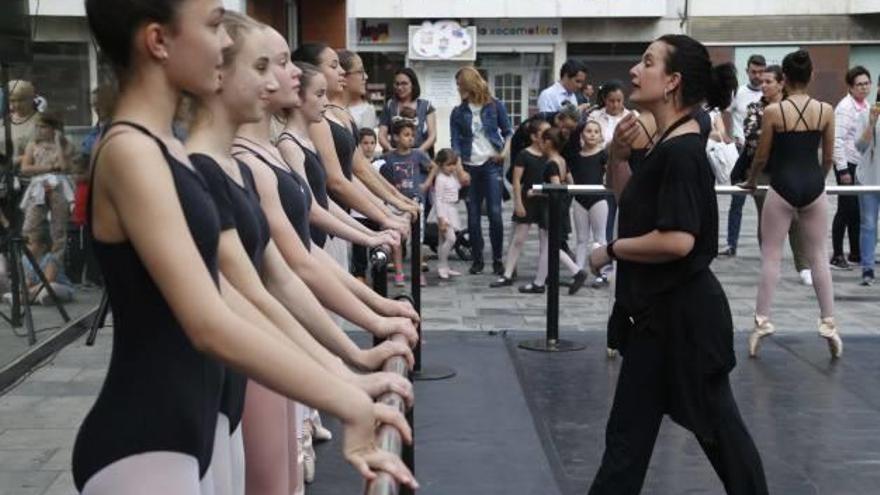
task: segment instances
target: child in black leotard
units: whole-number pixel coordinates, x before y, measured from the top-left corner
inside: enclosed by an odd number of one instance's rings
[[[558,184],[563,182],[563,178],[568,177],[566,160],[560,154],[566,140],[559,128],[551,128],[543,131],[541,135],[542,141],[542,146],[546,160],[541,182]],[[539,202],[536,215],[539,220],[539,256],[538,267],[534,281],[519,288],[521,293],[543,293],[547,276],[549,251],[548,238],[549,222],[561,223],[562,218],[550,218],[547,205]],[[559,254],[561,263],[569,269],[574,277],[569,289],[569,295],[574,295],[583,285],[587,277],[587,272],[579,267],[564,250],[560,249]]]
[[[522,124],[522,129],[530,138],[531,144],[519,152],[514,158],[512,165],[512,177],[514,208],[512,219],[514,225],[512,237],[505,261],[504,275],[489,285],[493,288],[509,286],[513,284],[517,263],[532,224],[543,222],[540,213],[540,204],[541,198],[531,197],[528,194],[534,184],[542,184],[545,164],[541,142],[541,136],[545,130],[550,129],[551,125],[545,121],[538,119],[530,119]]]
[[[762,269],[756,304],[753,331],[749,338],[749,354],[756,357],[761,338],[774,333],[774,326],[770,321],[770,308],[780,270],[783,243],[793,218],[797,215],[803,245],[809,261],[813,279],[813,286],[820,305],[819,334],[827,341],[832,358],[841,357],[843,345],[833,318],[833,287],[825,250],[825,244],[828,228],[827,210],[828,204],[824,191],[824,179],[832,165],[834,134],[834,121],[833,110],[829,104],[814,100],[805,92],[812,75],[812,63],[808,52],[799,50],[787,55],[783,61],[783,70],[788,97],[780,103],[767,106],[764,112],[761,136],[745,187],[753,189],[762,171],[767,167],[770,178],[770,187],[765,200],[761,218],[762,244]],[[817,159],[821,140],[822,147],[822,163]]]
[[[607,243],[606,232],[608,205],[605,197],[597,195],[577,195],[572,206],[577,234],[576,264],[583,269],[587,261],[589,251],[596,247]],[[589,120],[584,127],[581,138],[582,144],[581,152],[576,156],[570,165],[570,179],[572,183],[580,185],[603,185],[607,158],[607,154],[604,149],[601,125],[598,121]],[[593,283],[595,288],[608,284],[606,275],[602,272]]]

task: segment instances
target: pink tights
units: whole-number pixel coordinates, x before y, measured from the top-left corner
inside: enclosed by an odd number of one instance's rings
[[[833,288],[825,245],[828,228],[827,210],[828,202],[824,192],[813,202],[803,208],[795,208],[787,202],[770,187],[765,200],[761,218],[761,234],[762,272],[757,296],[756,313],[761,316],[769,317],[772,300],[779,277],[784,243],[792,221],[797,216],[799,224],[802,244],[812,272],[813,286],[819,302],[821,318],[833,316]]]

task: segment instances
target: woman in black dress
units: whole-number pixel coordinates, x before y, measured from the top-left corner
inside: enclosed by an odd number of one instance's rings
[[[717,253],[717,207],[713,176],[694,111],[706,100],[713,107],[726,108],[732,92],[722,86],[704,45],[684,35],[666,35],[653,42],[631,72],[633,84],[632,100],[653,114],[661,134],[638,169],[625,183],[612,178],[618,168],[626,169],[632,143],[642,130],[632,115],[624,119],[616,130],[608,169],[619,203],[619,238],[591,253],[590,265],[595,273],[614,259],[618,259],[615,323],[622,341],[619,347],[624,358],[606,433],[606,451],[589,493],[623,495],[640,493],[662,417],[666,415],[694,433],[729,494],[767,494],[761,459],[740,416],[727,377],[735,362],[732,343],[733,327],[726,296],[708,266]]]

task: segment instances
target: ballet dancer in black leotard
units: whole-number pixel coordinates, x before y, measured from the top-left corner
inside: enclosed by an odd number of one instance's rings
[[[242,14],[226,12],[223,23],[233,40],[233,45],[225,51],[222,78],[224,90],[214,96],[191,101],[196,115],[190,128],[187,148],[193,163],[205,178],[220,213],[222,231],[219,248],[220,270],[227,280],[290,338],[331,372],[373,394],[392,388],[411,398],[411,385],[402,377],[386,374],[360,377],[352,373],[327,351],[334,352],[347,362],[361,369],[375,369],[391,355],[402,354],[412,360],[410,350],[401,344],[387,343],[366,351],[360,350],[332,321],[304,284],[292,273],[270,240],[268,223],[263,213],[250,170],[230,155],[230,146],[236,129],[245,122],[258,122],[263,118],[268,94],[279,87],[269,67],[270,50],[265,46],[264,27]],[[238,427],[244,405],[245,379],[230,370],[221,405],[221,423],[229,423],[224,436],[219,428],[215,449],[215,467],[223,462],[227,453],[233,469],[215,469],[215,474],[232,472],[232,494],[244,493],[244,464],[240,463],[242,451]],[[245,423],[246,443],[249,447],[249,458],[262,453],[269,444],[253,440],[253,421]],[[274,423],[275,436],[288,425],[285,414],[281,421]],[[253,475],[248,478],[248,487],[263,486]],[[230,483],[222,478],[215,486],[220,494],[220,487]],[[266,470],[263,464],[251,468],[249,472]],[[286,449],[269,457],[283,459]],[[306,333],[303,327],[323,343],[326,349]],[[272,493],[267,488],[259,493]],[[251,406],[260,404],[252,399]],[[287,469],[282,470],[287,479]]]
[[[354,120],[345,108],[346,96],[343,86],[345,71],[340,64],[338,54],[324,43],[304,43],[292,55],[294,62],[305,62],[318,68],[325,76],[329,103],[323,120],[309,125],[309,135],[327,171],[329,194],[343,208],[356,210],[384,227],[399,231],[404,237],[408,237],[410,220],[419,216],[419,204],[404,196],[379,175],[357,146],[358,131],[354,126]],[[402,217],[391,212],[383,203],[387,203],[400,211],[407,212],[410,217]]]
[[[326,109],[326,81],[322,73],[315,67],[304,63],[297,64],[302,71],[300,93],[301,105],[286,110],[286,123],[278,138],[276,145],[286,163],[299,173],[305,176],[319,208],[312,209],[309,218],[312,238],[319,247],[323,247],[328,234],[367,247],[396,244],[398,240],[393,231],[374,232],[355,220],[328,197],[326,170],[308,134],[308,126],[321,121]]]
[[[113,124],[100,143],[93,166],[90,225],[116,320],[113,350],[104,386],[79,431],[73,451],[73,476],[78,491],[88,494],[212,493],[214,480],[208,475],[224,370],[216,358],[277,391],[342,416],[348,429],[347,456],[368,477],[368,466],[391,468],[397,478],[415,484],[405,466],[373,447],[375,420],[390,421],[408,436],[405,420],[396,412],[372,403],[367,394],[326,372],[302,350],[254,326],[254,310],[217,273],[217,253],[220,225],[218,214],[202,177],[191,166],[181,143],[173,138],[171,124],[181,92],[207,96],[217,90],[222,49],[230,40],[221,24],[223,9],[217,0],[156,1],[146,4],[124,0],[89,0],[86,4],[89,23],[97,43],[119,72],[122,85]]]
[[[725,108],[729,104],[732,88],[722,86],[704,45],[684,35],[666,35],[653,42],[631,72],[633,84],[632,100],[651,112],[662,132],[636,172],[615,191],[619,199],[619,237],[603,248],[594,249],[590,256],[591,269],[596,273],[613,259],[618,259],[616,301],[622,316],[617,323],[623,336],[620,348],[623,358],[606,433],[606,446],[602,462],[589,494],[634,495],[640,493],[663,415],[667,415],[694,433],[729,494],[766,495],[768,491],[761,461],[737,409],[727,376],[735,362],[732,345],[733,325],[724,291],[708,266],[717,253],[718,222],[714,178],[705,150],[705,142],[693,109],[708,99],[713,107]],[[610,151],[609,172],[628,160],[632,143],[642,131],[632,115],[619,122]]]
[[[606,232],[608,206],[605,196],[592,196],[581,195],[573,197],[575,201],[572,206],[576,229],[577,241],[575,261],[581,269],[585,266],[589,252],[594,248],[607,243]],[[587,120],[581,135],[582,148],[579,153],[571,158],[569,165],[570,182],[577,185],[603,185],[608,153],[604,149],[601,124],[594,120]],[[594,282],[594,286],[598,287],[608,283],[603,273]]]
[[[541,228],[546,227],[541,207],[542,198],[528,196],[533,185],[543,183],[543,177],[546,167],[546,160],[543,155],[542,138],[543,132],[551,128],[551,124],[540,119],[530,119],[522,124],[522,131],[528,135],[530,140],[530,145],[521,149],[514,158],[512,165],[512,178],[514,205],[512,219],[514,226],[509,247],[505,260],[505,268],[502,276],[490,284],[491,288],[511,286],[515,280],[514,275],[520,255],[528,236],[531,225],[538,224]]]
[[[783,61],[783,70],[788,97],[779,103],[767,106],[764,112],[761,135],[745,187],[754,189],[761,172],[766,170],[770,177],[770,187],[765,200],[761,219],[762,245],[762,267],[754,320],[754,328],[749,338],[749,354],[756,357],[761,338],[774,333],[775,329],[770,320],[770,307],[780,271],[783,243],[793,218],[797,214],[800,232],[813,277],[813,285],[820,305],[819,334],[826,339],[833,359],[842,356],[843,345],[833,318],[833,289],[830,271],[826,256],[825,241],[828,229],[827,211],[828,203],[824,190],[824,179],[832,165],[834,138],[834,113],[829,104],[812,99],[805,90],[812,77],[812,62],[807,51],[799,50],[787,55]],[[822,163],[817,159],[821,140]]]
[[[379,337],[385,337],[402,332],[413,342],[416,337],[413,321],[418,321],[418,316],[409,304],[381,297],[343,270],[336,270],[334,261],[320,248],[311,245],[310,236],[303,233],[308,226],[308,213],[304,210],[299,214],[292,210],[292,202],[283,202],[279,195],[299,195],[299,183],[308,193],[308,186],[304,178],[292,171],[270,139],[270,123],[273,116],[268,114],[260,123],[240,126],[234,144],[234,154],[252,169],[261,199],[261,204],[269,222],[273,240],[287,263],[308,286],[326,308]],[[271,67],[279,81],[279,89],[269,95],[269,114],[280,113],[299,104],[300,71],[289,59],[290,52],[285,40],[276,30],[266,28],[267,45],[272,52]]]

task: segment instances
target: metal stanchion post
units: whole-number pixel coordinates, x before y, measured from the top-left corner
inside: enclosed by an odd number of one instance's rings
[[[385,246],[380,246],[370,250],[371,277],[373,290],[379,295],[386,298],[388,294],[387,281],[387,266],[390,259],[390,250]],[[379,346],[384,339],[374,336],[373,341],[374,346]]]
[[[561,227],[560,223],[563,197],[566,192],[565,186],[549,188],[545,185],[544,190],[548,195],[549,210],[548,233],[548,278],[546,283],[547,297],[546,338],[521,342],[518,346],[524,349],[547,352],[558,352],[573,351],[585,349],[585,345],[571,341],[559,339],[559,254],[561,246]]]
[[[421,316],[421,220],[422,215],[412,223],[410,248],[411,262],[411,293],[413,305],[417,313]],[[421,322],[417,327],[419,339],[414,351],[415,363],[412,375],[414,381],[423,381],[447,379],[456,375],[455,370],[447,366],[437,365],[423,366],[421,353],[422,339]]]

